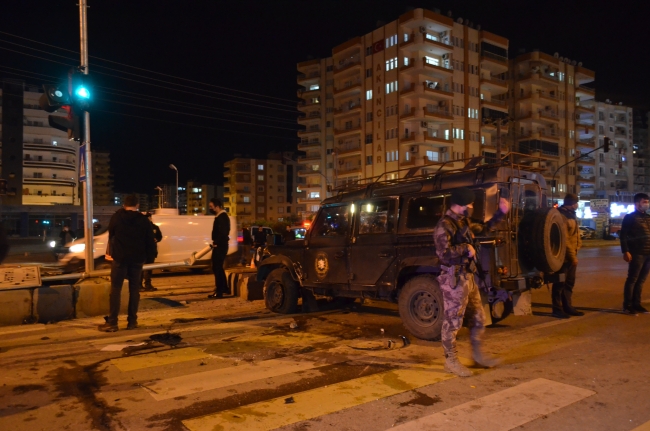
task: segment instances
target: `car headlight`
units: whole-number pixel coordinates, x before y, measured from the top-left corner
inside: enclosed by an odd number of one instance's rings
[[[85,244],[76,244],[69,247],[69,251],[73,253],[77,253],[82,252],[85,250]]]
[[[54,248],[56,246],[56,242],[54,241],[50,241],[49,243],[49,247]]]

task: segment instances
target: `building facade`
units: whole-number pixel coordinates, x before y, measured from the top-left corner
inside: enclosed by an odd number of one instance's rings
[[[110,151],[92,150],[92,181],[93,203],[94,206],[108,206],[114,204],[113,175],[112,176],[110,165]]]
[[[444,163],[443,169],[463,167],[464,162],[456,161],[479,155],[496,144],[496,127],[483,126],[482,117],[508,116],[508,106],[501,96],[507,92],[508,84],[504,78],[508,70],[508,39],[483,30],[467,20],[457,19],[424,9],[414,9],[372,32],[334,47],[331,57],[298,63],[299,109],[302,113],[297,122],[306,128],[298,133],[301,140],[298,149],[307,153],[299,159],[301,166],[298,175],[305,180],[301,187],[307,195],[299,201],[307,206],[307,213],[317,210],[319,202],[329,195],[327,191],[366,179],[395,179],[404,176],[411,167],[431,165],[436,170]]]
[[[610,152],[604,153],[602,149],[597,152],[597,174],[598,182],[596,188],[596,197],[601,198],[607,198],[611,202],[633,202],[633,196],[635,191],[634,182],[633,118],[633,112],[632,108],[608,102],[596,102],[597,117],[597,127],[598,145],[603,146],[605,137],[610,138]]]
[[[633,167],[634,171],[633,176],[634,192],[650,192],[650,137],[648,133],[648,124],[650,120],[650,112],[644,110],[633,108]]]
[[[593,154],[580,158],[577,162],[562,166],[574,159],[595,149],[597,141],[597,133],[595,129],[595,90],[584,85],[595,81],[595,73],[583,67],[581,63],[561,57],[556,53],[552,55],[537,51],[520,54],[510,61],[509,91],[504,95],[509,107],[510,123],[508,134],[508,149],[519,153],[537,155],[542,159],[539,164],[546,180],[556,198],[560,198],[568,192],[577,193],[587,199],[594,196],[597,179],[596,159]]]
[[[298,163],[291,152],[272,153],[265,159],[259,159],[236,157],[224,164],[224,208],[232,216],[236,217],[238,225],[250,223],[256,220],[279,221],[301,214],[305,209],[304,205],[297,203],[304,195],[299,186],[297,172]]]
[[[5,79],[2,84],[1,102],[2,110],[1,120],[2,130],[2,178],[7,179],[8,196],[3,198],[3,205],[79,205],[78,184],[78,167],[79,143],[68,140],[66,133],[50,127],[48,123],[48,113],[40,109],[39,101],[42,91],[38,88],[25,85],[22,81],[10,80]],[[66,115],[65,111],[59,111],[53,114]]]
[[[209,201],[214,197],[223,201],[224,195],[224,187],[208,184],[203,184],[197,181],[189,181],[186,188],[187,202],[187,214],[207,214]]]

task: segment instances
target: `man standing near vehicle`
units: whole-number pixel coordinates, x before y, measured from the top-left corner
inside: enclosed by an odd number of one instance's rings
[[[481,351],[481,336],[484,331],[485,316],[481,299],[476,280],[476,251],[473,245],[473,237],[472,228],[486,229],[491,230],[504,216],[510,209],[509,203],[505,198],[500,199],[498,210],[485,226],[472,224],[469,219],[475,198],[474,192],[467,188],[458,188],[451,193],[450,206],[446,213],[439,221],[434,231],[434,238],[436,253],[441,263],[441,273],[438,279],[443,294],[444,314],[441,337],[445,358],[445,371],[464,377],[471,376],[472,372],[459,362],[456,341],[456,335],[462,325],[467,308],[474,362],[485,367],[492,367],[498,364],[498,359],[487,356]]]
[[[623,308],[626,313],[634,315],[638,313],[648,313],[648,310],[641,305],[641,297],[643,285],[650,271],[650,217],[647,213],[650,203],[650,197],[644,193],[637,193],[634,197],[635,211],[625,216],[623,220],[620,232],[620,242],[624,260],[629,263],[627,278],[624,287],[624,299]]]
[[[147,261],[146,264],[154,263],[155,259],[158,254],[157,249],[157,245],[162,239],[162,235],[161,231],[159,227],[152,222],[152,213],[147,213],[146,215],[150,223],[156,245],[156,249],[155,254],[153,259]],[[143,273],[143,286],[141,287],[141,291],[156,291],[157,289],[152,285],[151,278],[152,274],[152,270],[144,270]]]
[[[145,262],[154,259],[156,247],[150,223],[144,215],[138,211],[138,201],[136,195],[128,195],[124,201],[124,207],[116,212],[111,218],[108,229],[109,233],[109,241],[112,259],[110,305],[110,314],[106,318],[106,323],[99,326],[99,330],[105,332],[114,332],[118,330],[118,315],[120,308],[121,291],[124,279],[128,278],[129,296],[127,329],[134,329],[138,327],[137,320],[137,314],[140,296],[139,291],[141,285],[142,267]]]
[[[563,205],[557,209],[564,216],[567,229],[567,235],[565,261],[560,272],[565,274],[565,281],[553,283],[552,288],[552,313],[553,317],[564,319],[574,316],[583,316],[584,312],[579,311],[572,306],[572,295],[575,282],[578,261],[577,257],[577,253],[583,243],[580,237],[580,232],[575,211],[578,209],[578,196],[569,192],[564,198]]]
[[[212,267],[215,278],[215,292],[207,297],[210,298],[222,298],[225,292],[229,292],[226,275],[223,267],[228,250],[228,245],[230,229],[230,220],[228,214],[224,211],[222,202],[216,198],[211,198],[209,205],[209,211],[216,216],[213,223],[212,236]]]
[[[242,257],[241,262],[243,266],[250,266],[251,255],[250,251],[253,244],[253,240],[249,226],[245,225],[242,229],[242,234],[243,238],[242,245]]]
[[[286,245],[287,242],[295,240],[296,238],[295,232],[292,230],[290,225],[287,225],[283,234],[283,241]]]
[[[62,247],[76,239],[74,231],[73,232],[67,224],[62,227],[62,230],[59,235],[60,239],[60,246]]]

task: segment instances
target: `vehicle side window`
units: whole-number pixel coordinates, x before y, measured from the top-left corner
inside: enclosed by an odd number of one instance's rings
[[[408,216],[406,225],[408,229],[433,229],[444,213],[444,196],[422,196],[420,197],[411,198],[408,202]]]
[[[395,200],[386,200],[370,202],[360,204],[359,213],[360,220],[359,225],[359,235],[394,233],[396,225]]]
[[[349,224],[349,206],[347,205],[341,206],[323,207],[320,212],[315,222],[311,227],[312,237],[337,237],[347,235]]]

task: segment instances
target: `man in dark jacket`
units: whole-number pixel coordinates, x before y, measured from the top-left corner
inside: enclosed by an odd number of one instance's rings
[[[209,205],[209,211],[216,216],[213,224],[212,237],[212,267],[215,278],[215,292],[207,297],[212,298],[222,298],[224,294],[229,292],[226,275],[223,266],[228,250],[228,245],[230,229],[230,219],[227,213],[223,209],[223,204],[219,199],[211,198]]]
[[[650,217],[647,213],[650,203],[650,197],[644,193],[637,193],[634,197],[635,211],[625,216],[623,220],[620,232],[620,242],[624,260],[629,263],[627,278],[624,287],[624,300],[623,307],[625,312],[634,315],[638,313],[648,313],[648,310],[641,305],[641,296],[643,285],[650,271]]]
[[[134,329],[138,327],[137,320],[137,314],[140,295],[139,291],[141,283],[142,267],[145,261],[153,261],[156,248],[150,222],[145,216],[138,211],[138,201],[136,195],[128,195],[124,201],[124,207],[116,212],[111,218],[109,225],[109,241],[112,259],[110,305],[110,314],[106,318],[106,323],[99,326],[99,330],[105,332],[114,332],[118,330],[118,315],[120,308],[121,291],[124,279],[128,278],[129,294],[127,329]]]
[[[161,231],[159,227],[152,222],[152,213],[147,213],[146,215],[150,223],[156,245],[156,251],[154,257],[154,259],[145,261],[146,264],[154,263],[156,257],[158,253],[157,250],[157,243],[161,241],[163,237]],[[152,274],[152,270],[144,270],[143,273],[143,285],[140,290],[143,291],[156,291],[157,289],[152,285],[151,278]]]
[[[250,266],[251,255],[250,251],[253,244],[253,241],[250,229],[250,227],[246,225],[247,226],[243,226],[242,231],[243,240],[242,245],[242,256],[241,263],[246,266]]]
[[[265,247],[266,243],[266,236],[267,236],[262,226],[259,226],[257,230],[253,233],[254,247],[256,249],[260,247]]]
[[[295,232],[291,229],[291,226],[287,225],[283,234],[283,241],[286,245],[287,242],[295,240],[296,238]]]

